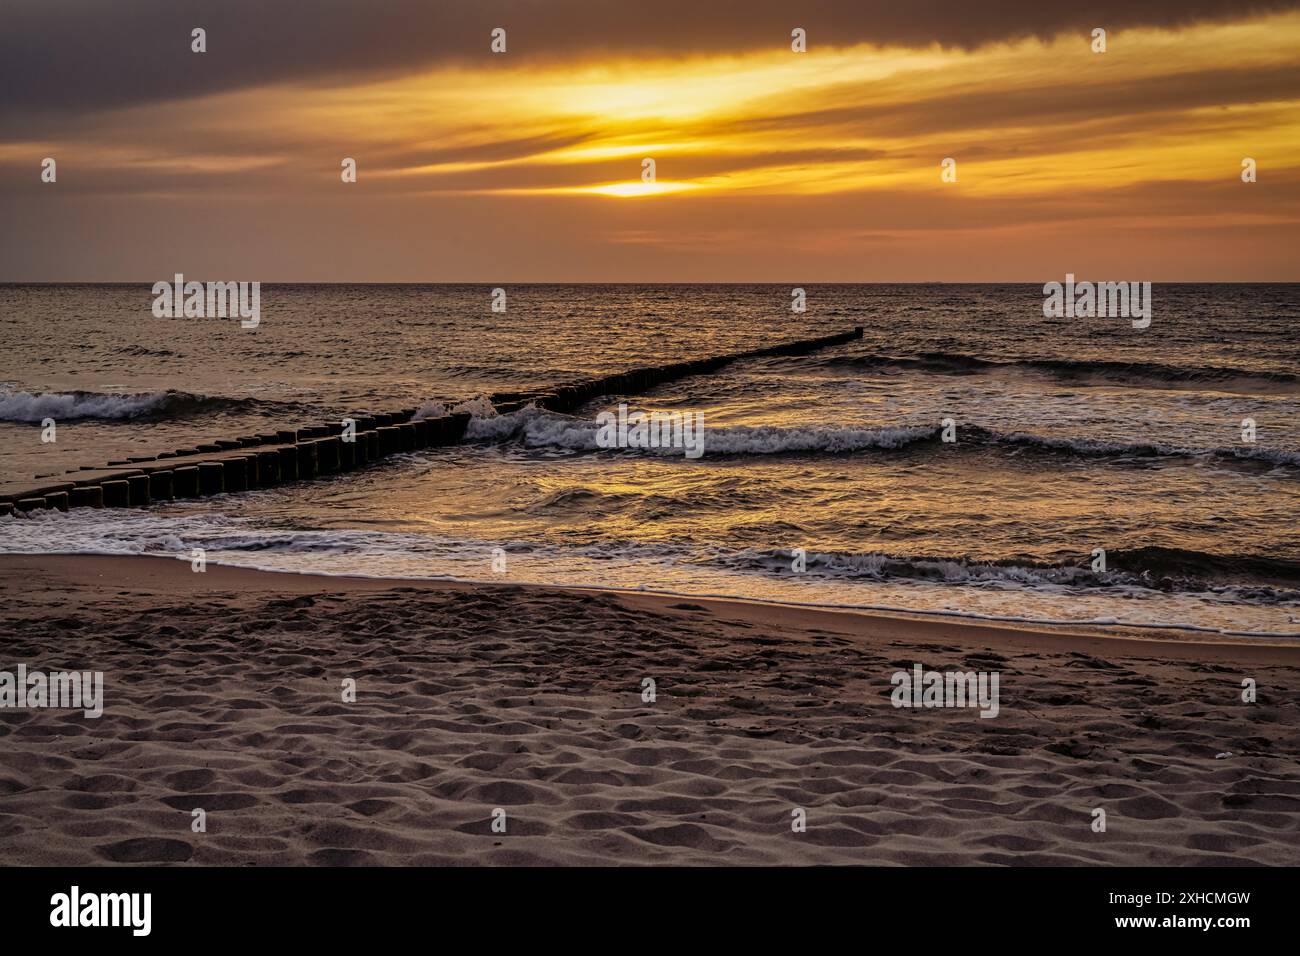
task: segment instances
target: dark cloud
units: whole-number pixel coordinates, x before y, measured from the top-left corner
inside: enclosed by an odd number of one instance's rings
[[[724,53],[763,48],[784,49],[793,26],[806,28],[811,48],[861,43],[973,47],[995,41],[1078,31],[1085,36],[1094,27],[1174,26],[1199,20],[1232,19],[1300,6],[1300,0],[1097,0],[1084,4],[1054,0],[1001,0],[995,5],[956,0],[576,0],[454,0],[205,0],[6,0],[0,8],[0,115],[78,112],[200,95],[274,82],[346,83],[368,75],[403,72],[445,61],[467,61],[490,67],[489,32],[497,25],[508,29],[508,63],[528,59],[583,59],[611,52],[677,54]],[[190,29],[201,26],[208,31],[208,52],[201,57],[190,52]]]

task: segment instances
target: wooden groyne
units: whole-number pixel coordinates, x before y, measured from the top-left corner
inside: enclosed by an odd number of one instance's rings
[[[635,369],[598,378],[529,391],[496,393],[489,397],[497,411],[503,413],[514,411],[534,402],[540,407],[559,412],[569,413],[592,399],[605,395],[627,395],[636,394],[672,380],[715,371],[735,361],[772,356],[806,354],[816,350],[846,343],[862,337],[862,326],[847,332],[702,359]]]
[[[28,483],[0,484],[0,513],[79,507],[140,507],[159,501],[208,496],[314,478],[355,469],[395,453],[454,444],[462,438],[471,415],[465,412],[414,421],[415,408],[395,412],[354,416],[355,430],[346,441],[343,422],[244,437],[165,452],[153,457],[137,456],[100,467],[84,466],[78,470]]]
[[[301,428],[285,429],[194,445],[149,456],[135,456],[32,481],[0,484],[0,515],[51,509],[65,511],[73,507],[143,507],[157,501],[210,496],[326,476],[359,468],[394,454],[461,442],[471,416],[464,412],[417,420],[415,408],[350,416],[352,430],[341,421]],[[596,398],[607,395],[633,395],[675,379],[712,372],[734,361],[772,356],[804,354],[861,338],[860,327],[848,332],[707,358],[636,369],[529,391],[495,393],[488,398],[498,413],[506,414],[531,405],[567,414]]]

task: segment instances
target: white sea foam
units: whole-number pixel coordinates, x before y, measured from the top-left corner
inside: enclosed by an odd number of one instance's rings
[[[454,413],[469,413],[474,419],[496,417],[498,414],[488,398],[484,396],[479,396],[473,399],[453,404],[436,400],[427,401],[420,405],[412,417],[413,421],[440,417]]]
[[[870,449],[893,449],[935,437],[939,431],[938,427],[914,426],[873,428],[800,426],[787,428],[764,426],[723,426],[704,429],[704,455],[772,454],[806,452],[836,453]],[[467,431],[468,440],[491,441],[519,440],[529,447],[552,447],[580,451],[600,450],[597,438],[599,427],[595,422],[558,415],[530,408],[504,416],[471,419]],[[680,455],[680,449],[639,449],[651,453]]]
[[[38,422],[47,417],[62,420],[95,418],[102,419],[128,419],[165,410],[167,406],[180,400],[196,401],[198,397],[175,391],[167,391],[130,394],[108,394],[89,392],[52,392],[34,393],[23,391],[0,393],[0,420],[15,422]]]
[[[905,425],[870,427],[838,426],[738,426],[707,427],[704,432],[704,455],[759,455],[799,453],[845,453],[870,450],[895,450],[939,437],[939,426]],[[1201,457],[1251,460],[1300,468],[1300,451],[1254,446],[1200,448],[1149,442],[1130,443],[1022,432],[1003,433],[976,426],[958,430],[965,444],[1015,445],[1084,456]],[[550,447],[578,451],[599,451],[596,422],[552,413],[532,407],[501,416],[472,402],[454,409],[475,413],[465,433],[468,440],[496,442],[517,441],[534,448]],[[673,451],[653,448],[641,451],[664,454]]]
[[[688,597],[724,597],[808,606],[936,615],[958,618],[1042,624],[1113,624],[1136,627],[1170,627],[1240,635],[1300,638],[1293,607],[1219,602],[1229,594],[1160,592],[1132,586],[1102,589],[1070,587],[1043,581],[1026,569],[1008,568],[965,576],[958,572],[914,579],[819,579],[814,575],[768,574],[745,571],[675,545],[604,542],[572,547],[534,542],[453,540],[415,533],[352,529],[266,529],[250,519],[199,511],[180,513],[83,510],[70,513],[39,512],[30,517],[0,517],[0,553],[137,554],[189,559],[192,548],[204,548],[208,564],[331,576],[479,582],[507,581],[568,588],[643,591]],[[501,547],[509,554],[509,574],[503,578],[488,571],[490,548]],[[841,564],[884,567],[890,558],[870,555],[839,557]],[[827,556],[812,555],[810,568]]]

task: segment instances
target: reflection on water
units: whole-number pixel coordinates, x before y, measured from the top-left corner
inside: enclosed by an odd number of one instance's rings
[[[864,324],[864,340],[810,355],[748,362],[636,396],[608,396],[571,417],[528,411],[473,421],[468,445],[407,456],[331,480],[137,512],[75,513],[7,523],[4,550],[116,550],[176,553],[204,546],[210,560],[322,572],[493,580],[491,550],[505,548],[509,580],[973,614],[1014,619],[1178,624],[1231,631],[1300,634],[1300,392],[1296,293],[1288,287],[1157,287],[1153,327],[1140,334],[1124,323],[1061,323],[1041,318],[1039,290],[1026,287],[837,287],[813,295],[814,311],[791,316],[784,287],[533,287],[512,296],[510,314],[490,318],[483,287],[280,289],[280,329],[268,294],[262,343],[231,339],[228,353],[196,339],[195,327],[180,327],[167,356],[117,354],[116,348],[162,345],[137,329],[113,346],[94,336],[62,380],[38,360],[4,375],[35,394],[67,382],[92,391],[110,379],[139,390],[182,389],[205,400],[175,400],[152,417],[71,423],[53,454],[31,449],[32,425],[0,424],[8,468],[34,470],[33,461],[83,463],[93,444],[96,457],[260,429],[257,421],[312,421],[362,406],[392,406],[689,357]],[[622,401],[642,409],[702,413],[706,428],[703,458],[674,451],[613,451],[597,448],[595,416]],[[58,293],[99,296],[119,310],[126,291]],[[956,442],[942,441],[943,420],[952,420]]]

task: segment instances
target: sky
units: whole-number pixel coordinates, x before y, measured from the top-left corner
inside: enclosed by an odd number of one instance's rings
[[[479,282],[1036,282],[1078,277],[1110,281],[1300,281],[1300,2],[1094,0],[1089,3],[842,0],[546,0],[312,0],[4,0],[0,5],[0,281],[155,281],[182,272],[190,279],[230,281]],[[194,28],[205,30],[206,52],[192,52]],[[1255,160],[1256,182],[1242,182],[1243,160]],[[55,159],[55,182],[41,180],[44,159]],[[344,159],[356,160],[356,182],[342,179]],[[791,49],[794,29],[805,31],[806,51]],[[492,51],[495,28],[505,30],[505,52]],[[1096,28],[1105,29],[1105,53],[1094,50]]]

